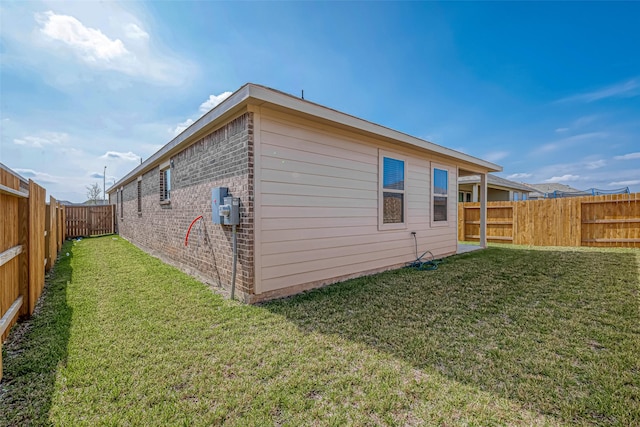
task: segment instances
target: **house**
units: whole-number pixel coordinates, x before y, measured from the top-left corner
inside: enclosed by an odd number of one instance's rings
[[[505,179],[488,173],[487,178],[487,201],[510,201],[527,200],[530,192],[535,191],[527,185]],[[480,176],[475,175],[469,176],[462,176],[458,178],[458,202],[478,202],[479,198]]]
[[[232,286],[245,302],[252,303],[288,295],[354,277],[399,267],[415,258],[414,237],[419,251],[430,250],[437,258],[457,252],[457,176],[476,174],[482,177],[485,191],[481,191],[482,225],[486,224],[486,173],[502,170],[500,166],[260,85],[246,84],[108,189],[110,202],[115,204],[120,235],[146,251],[208,283],[228,289]],[[237,229],[237,272],[234,276],[234,226],[221,225],[219,208],[226,188],[240,211]],[[236,209],[234,203],[222,205],[227,214]]]
[[[547,194],[558,192],[565,193],[581,193],[581,191],[572,187],[568,185],[557,183],[543,183],[539,184],[525,184],[534,190],[530,193],[529,197],[531,200],[535,200],[544,199]]]

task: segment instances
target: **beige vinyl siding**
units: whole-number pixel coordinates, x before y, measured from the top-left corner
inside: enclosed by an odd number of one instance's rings
[[[261,293],[312,282],[330,281],[334,278],[400,264],[414,259],[414,242],[410,232],[417,232],[420,253],[428,249],[438,256],[456,252],[456,226],[430,228],[430,191],[431,159],[414,151],[399,149],[390,144],[278,113],[262,108],[260,120],[258,160],[260,167],[256,188],[260,214],[259,225],[260,229],[256,243],[260,259],[255,264],[259,271],[256,292]],[[397,153],[407,160],[406,192],[407,214],[407,229],[378,231],[379,149]],[[452,219],[456,216],[457,187],[456,166],[449,165],[450,188],[449,214]]]

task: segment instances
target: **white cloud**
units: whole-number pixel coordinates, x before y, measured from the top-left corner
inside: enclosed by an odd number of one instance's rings
[[[640,152],[635,152],[633,153],[629,153],[624,155],[616,156],[613,158],[616,160],[629,160],[640,159]]]
[[[574,102],[583,102],[587,103],[603,99],[617,97],[634,97],[640,95],[640,84],[637,79],[631,79],[631,80],[606,87],[594,91],[573,95],[556,101],[557,103]]]
[[[111,159],[128,161],[132,161],[139,162],[140,158],[141,157],[130,151],[128,152],[107,151],[104,155],[101,156],[102,159]]]
[[[233,93],[229,91],[226,91],[218,95],[210,95],[208,99],[200,105],[199,112],[205,113],[212,109],[222,102]]]
[[[591,170],[601,168],[607,165],[605,160],[597,160],[595,161],[587,162],[586,164],[586,168]]]
[[[501,160],[505,158],[509,155],[509,152],[503,151],[497,151],[493,152],[487,153],[483,156],[484,159],[489,161],[492,162],[496,162]]]
[[[173,135],[176,136],[183,132],[185,130],[194,123],[194,119],[188,119],[178,124],[173,131]]]
[[[549,179],[543,181],[546,183],[559,183],[565,181],[576,181],[580,179],[580,176],[576,175],[566,174],[562,176],[555,176]]]
[[[60,181],[58,177],[53,176],[47,173],[36,171],[32,169],[19,168],[15,168],[14,171],[26,178],[31,179],[41,184],[52,184],[57,183]]]
[[[150,37],[148,33],[143,30],[137,25],[133,23],[129,23],[124,27],[125,33],[128,38],[135,40],[148,40]]]
[[[174,137],[180,134],[190,126],[200,117],[218,105],[233,93],[229,91],[225,91],[217,95],[210,95],[208,99],[202,103],[199,107],[199,112],[196,118],[189,118],[182,122],[178,124],[175,128],[170,131]]]
[[[16,138],[13,140],[14,144],[21,145],[29,147],[38,148],[42,148],[48,145],[58,145],[68,140],[68,136],[66,133],[48,132],[44,132],[39,135],[30,136],[26,136],[21,138]]]
[[[99,30],[85,26],[73,16],[63,15],[58,15],[51,11],[48,11],[42,14],[36,14],[36,20],[42,25],[41,32],[45,35],[54,40],[58,40],[70,46],[81,59],[88,63],[93,64],[101,62],[107,63],[117,58],[129,55],[128,51],[121,40],[117,39],[113,40],[108,37]]]
[[[507,175],[507,179],[524,179],[532,177],[532,174],[528,173],[516,173],[508,176]]]
[[[109,75],[88,73],[74,69],[77,65],[70,61],[69,57],[75,58],[80,66],[87,67],[97,71],[111,71],[135,78],[143,78],[146,83],[172,85],[182,85],[194,71],[195,65],[184,58],[180,59],[167,54],[158,44],[149,43],[151,35],[145,31],[137,18],[117,4],[96,4],[91,9],[70,3],[60,4],[60,9],[67,9],[66,13],[49,11],[33,15],[38,25],[36,33],[30,34],[24,29],[26,25],[14,26],[9,32],[12,39],[8,45],[13,54],[12,58],[16,58],[32,66],[41,68],[44,73],[54,75],[53,84],[66,86],[79,82],[90,82],[96,78],[103,78],[108,88],[117,89],[128,86],[130,82],[120,76],[116,79]]]
[[[534,153],[540,154],[555,151],[564,147],[570,146],[582,141],[607,138],[609,134],[602,132],[589,132],[570,136],[556,141],[545,144],[534,150]]]
[[[563,133],[568,131],[569,129],[570,128],[562,127],[564,128],[559,128],[555,129],[555,132],[558,133]]]
[[[622,181],[612,182],[608,185],[615,186],[625,186],[640,185],[640,180],[628,180],[626,181]]]

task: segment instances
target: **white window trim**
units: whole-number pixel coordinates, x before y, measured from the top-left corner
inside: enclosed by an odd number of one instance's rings
[[[463,201],[461,202],[471,202],[472,200],[472,192],[470,191],[462,190],[458,190],[458,203],[460,203],[459,197],[461,193],[463,196]],[[465,199],[469,198],[470,200],[468,201]],[[467,197],[468,196],[470,197]]]
[[[119,216],[122,221],[124,218],[124,195],[123,190],[124,192],[124,187],[121,186],[119,191],[120,195],[119,206],[120,216]]]
[[[399,153],[379,149],[378,168],[378,231],[397,230],[408,229],[408,187],[407,170],[408,160],[407,156]],[[383,176],[384,160],[385,157],[403,161],[404,167],[404,190],[391,190],[383,188],[384,174]],[[400,223],[384,223],[384,192],[391,192],[403,194],[403,216],[404,222]]]
[[[142,176],[139,176],[137,179],[136,189],[137,193],[137,212],[140,216],[142,213]]]
[[[160,181],[161,185],[164,178],[164,172],[169,169],[171,169],[171,164],[169,159],[168,161],[164,162],[159,166],[160,177]],[[163,196],[164,188],[161,188],[160,195],[160,204],[170,204],[171,202],[171,196],[169,193],[169,197],[165,199]]]
[[[453,168],[447,165],[431,162],[430,175],[430,221],[431,227],[448,227],[452,220],[450,213],[451,197],[452,192],[451,185],[451,176]],[[434,173],[435,169],[438,169],[447,171],[447,221],[434,221],[434,198],[436,195],[434,189]],[[454,199],[457,205],[458,195],[456,186],[456,196]]]

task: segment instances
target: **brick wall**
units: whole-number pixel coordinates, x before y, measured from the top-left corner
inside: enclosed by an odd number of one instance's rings
[[[211,191],[213,187],[228,187],[230,195],[240,198],[241,224],[237,227],[238,253],[236,288],[238,295],[254,293],[254,274],[253,243],[254,223],[253,190],[253,113],[246,113],[206,136],[172,157],[170,204],[160,203],[160,171],[158,166],[142,176],[142,212],[138,214],[137,181],[133,180],[124,187],[124,215],[121,219],[119,204],[117,212],[119,234],[148,252],[213,285],[230,289],[232,265],[232,227],[212,224]],[[195,224],[190,234],[188,248],[184,244],[186,232],[191,222],[201,214],[204,218]],[[117,200],[112,193],[111,204]]]

